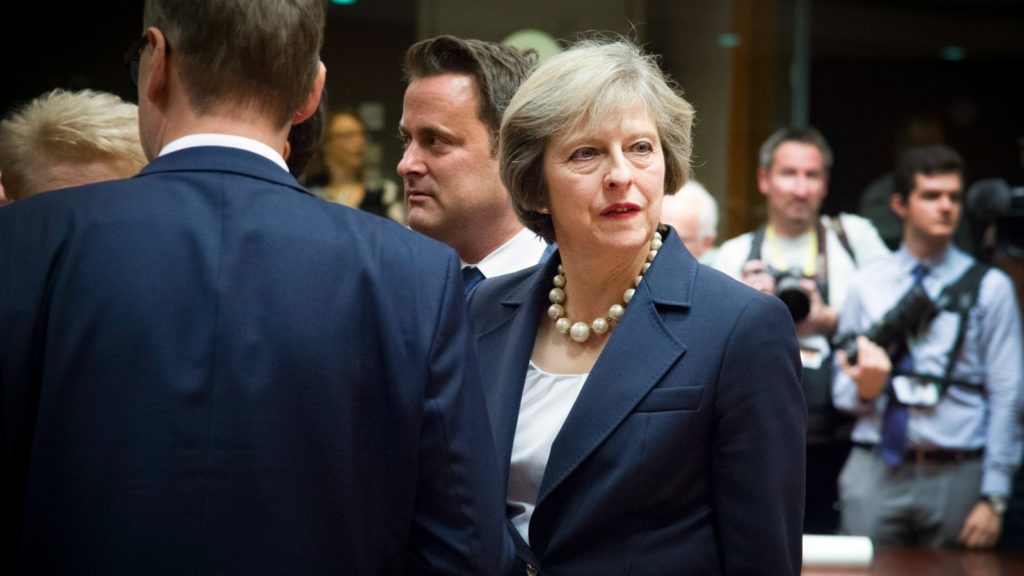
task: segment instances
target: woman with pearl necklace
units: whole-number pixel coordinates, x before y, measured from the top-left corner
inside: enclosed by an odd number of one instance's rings
[[[510,574],[799,574],[801,557],[805,412],[799,384],[800,368],[794,326],[783,304],[696,262],[672,228],[659,224],[662,199],[690,178],[692,109],[652,58],[626,39],[586,40],[545,61],[522,85],[503,116],[499,150],[502,177],[523,224],[560,248],[547,262],[521,272],[485,280],[469,296],[470,316],[506,493],[509,533],[515,553]]]

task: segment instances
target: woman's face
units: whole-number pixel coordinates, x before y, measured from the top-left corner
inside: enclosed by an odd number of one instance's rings
[[[557,240],[561,247],[603,252],[620,248],[638,248],[648,243],[659,220],[664,192],[665,162],[657,127],[642,106],[636,106],[600,124],[595,133],[570,132],[551,137],[544,155],[544,174],[549,193],[550,210]]]
[[[367,146],[364,127],[358,119],[349,114],[341,114],[333,117],[328,128],[328,148],[332,161],[336,164],[353,168],[359,168],[363,166],[365,153]]]

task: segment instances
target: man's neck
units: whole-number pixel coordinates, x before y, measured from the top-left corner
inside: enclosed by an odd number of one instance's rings
[[[166,122],[167,130],[162,133],[163,140],[161,148],[168,143],[181,137],[193,134],[222,134],[247,138],[263,143],[275,150],[283,156],[290,126],[276,128],[271,126],[262,115],[254,111],[250,117],[239,118],[234,116],[222,115],[196,116],[190,112],[179,115],[175,122]]]
[[[933,259],[943,254],[948,248],[952,240],[951,238],[924,238],[917,236],[905,229],[904,232],[904,242],[910,254],[919,260]]]
[[[522,230],[523,226],[517,222],[518,227],[505,227],[497,231],[491,230],[489,234],[481,238],[472,238],[466,239],[465,245],[453,246],[459,254],[461,261],[471,265],[476,265],[508,242]]]
[[[808,222],[795,222],[778,219],[769,218],[769,226],[772,227],[777,235],[789,238],[797,238],[811,231],[817,219],[814,219]]]

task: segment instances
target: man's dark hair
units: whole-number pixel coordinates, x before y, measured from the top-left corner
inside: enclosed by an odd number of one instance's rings
[[[833,153],[827,141],[818,129],[812,127],[785,127],[776,131],[765,140],[759,151],[759,168],[768,169],[773,165],[775,151],[783,144],[789,142],[795,142],[810,145],[819,149],[823,156],[826,171],[831,171],[833,163]]]
[[[955,173],[963,179],[965,167],[962,157],[954,150],[948,146],[939,144],[908,148],[903,154],[898,161],[894,171],[894,193],[898,194],[905,203],[909,194],[914,188],[917,174],[927,175],[946,174]]]
[[[421,41],[411,46],[406,52],[403,69],[407,81],[449,73],[468,75],[474,79],[477,88],[480,104],[477,117],[488,127],[491,137],[492,153],[496,153],[499,130],[502,116],[516,90],[536,65],[536,54],[531,51],[525,52],[512,46],[472,39],[463,39],[448,35],[444,35]]]

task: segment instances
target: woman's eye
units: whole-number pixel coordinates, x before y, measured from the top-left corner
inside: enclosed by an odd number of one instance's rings
[[[634,144],[633,148],[635,152],[642,153],[648,153],[653,152],[653,146],[650,142],[642,141]]]
[[[581,148],[573,152],[571,158],[575,160],[585,160],[590,159],[596,156],[596,151],[592,148]]]

